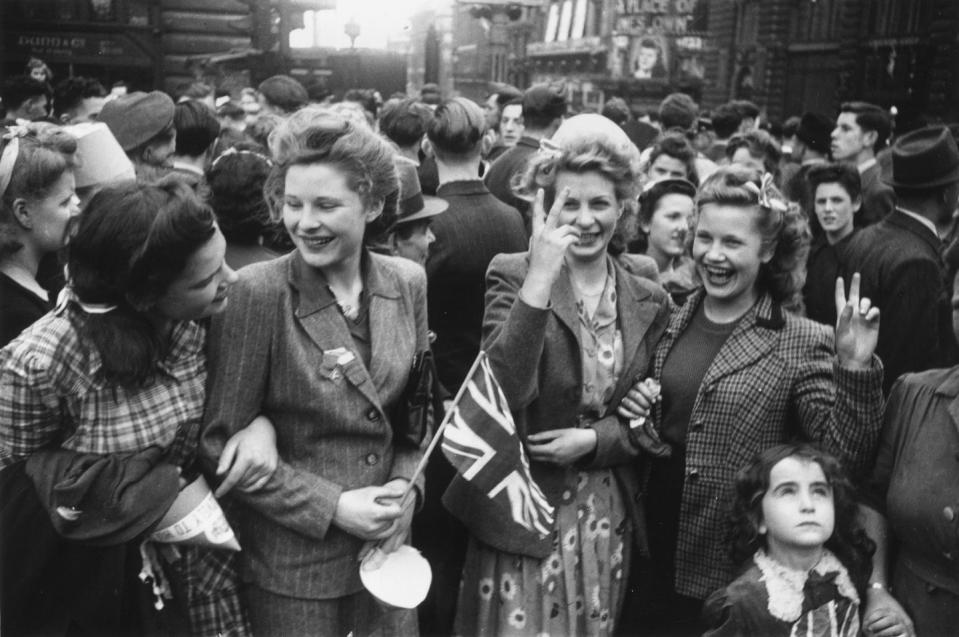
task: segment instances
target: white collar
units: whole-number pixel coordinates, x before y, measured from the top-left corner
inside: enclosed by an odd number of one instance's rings
[[[802,160],[801,166],[806,166],[823,164],[827,163],[825,159],[820,157],[815,157],[811,158]]]
[[[761,548],[754,554],[753,559],[761,573],[760,579],[765,585],[768,596],[767,609],[772,616],[786,622],[794,622],[801,617],[804,598],[804,587],[810,572],[794,570],[768,557]],[[828,549],[824,549],[822,557],[812,570],[821,575],[833,572],[838,573],[835,581],[839,594],[859,604],[859,597],[846,569],[838,559]]]
[[[175,160],[172,165],[174,169],[184,172],[191,173],[202,177],[204,174],[203,170],[190,163]]]
[[[937,239],[940,239],[938,230],[933,222],[919,214],[905,209],[898,206],[894,209],[916,220],[931,231]]]
[[[858,172],[862,175],[869,169],[877,164],[877,159],[874,157],[872,157],[857,165]]]

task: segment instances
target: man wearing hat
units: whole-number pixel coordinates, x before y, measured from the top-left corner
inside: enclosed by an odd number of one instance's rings
[[[833,127],[833,121],[824,115],[813,112],[806,112],[801,116],[792,150],[792,158],[797,168],[790,174],[783,174],[784,194],[790,201],[798,203],[812,221],[815,217],[812,204],[812,198],[807,177],[809,170],[814,166],[824,164],[828,161],[830,142],[830,133]]]
[[[137,91],[105,103],[97,120],[109,127],[117,141],[133,163],[138,179],[151,179],[161,174],[172,165],[172,156],[176,147],[176,129],[174,123],[175,106],[173,100],[160,90],[147,93]]]
[[[411,260],[425,267],[430,245],[436,240],[430,228],[433,218],[447,209],[449,204],[444,200],[437,197],[424,196],[421,190],[416,164],[404,157],[396,157],[395,162],[400,183],[400,196],[396,218],[389,230],[388,241],[391,254]]]
[[[427,130],[428,147],[436,160],[440,184],[437,194],[449,203],[448,210],[433,218],[432,230],[436,237],[427,260],[429,326],[437,334],[433,349],[439,381],[451,392],[460,387],[480,349],[486,285],[485,278],[489,263],[496,254],[527,250],[528,241],[520,214],[493,196],[478,177],[483,141],[488,125],[484,112],[478,104],[465,98],[455,98],[440,103]],[[422,511],[414,518],[412,538],[415,546],[421,549],[433,567],[433,584],[427,600],[419,608],[421,634],[452,634],[457,594],[465,556],[467,534],[465,528],[445,510],[440,500],[455,472],[442,454],[433,454],[426,469],[426,497]]]
[[[885,147],[891,131],[891,117],[885,110],[875,105],[864,102],[847,102],[842,104],[835,128],[831,131],[831,149],[835,160],[856,167],[860,174],[862,184],[863,206],[856,218],[856,225],[864,227],[880,220],[894,210],[895,196],[892,188],[881,180],[881,168],[877,162],[876,153]]]
[[[959,149],[947,128],[939,126],[921,129],[900,137],[892,151],[893,175],[890,185],[895,191],[897,203],[892,213],[879,222],[866,228],[854,236],[846,252],[846,285],[855,271],[861,274],[861,296],[870,298],[882,313],[877,354],[884,364],[884,391],[888,393],[897,377],[904,373],[951,365],[955,344],[951,328],[947,288],[943,281],[940,258],[940,235],[949,225],[959,197]]]
[[[523,133],[516,145],[504,153],[494,161],[485,177],[485,182],[491,193],[498,199],[519,211],[523,215],[528,234],[531,228],[528,203],[514,194],[512,188],[513,177],[525,169],[529,158],[539,150],[540,140],[551,137],[565,118],[567,111],[567,102],[564,86],[543,83],[531,86],[524,94],[522,100]]]

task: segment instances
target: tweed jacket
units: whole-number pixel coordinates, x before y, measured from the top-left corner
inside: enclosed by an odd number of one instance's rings
[[[238,500],[239,538],[244,551],[245,577],[261,587],[282,595],[312,599],[337,598],[360,590],[357,556],[363,542],[331,524],[342,491],[386,483],[394,478],[411,478],[423,450],[395,446],[389,417],[406,384],[415,351],[427,349],[426,284],[424,269],[408,260],[368,253],[363,256],[364,288],[368,297],[372,353],[369,371],[356,350],[346,321],[325,285],[295,251],[276,260],[255,264],[241,270],[226,311],[213,320],[209,342],[209,387],[202,440],[202,453],[214,463],[228,438],[260,413],[272,420],[281,463],[265,487],[253,494],[233,492]]]
[[[845,250],[843,272],[847,282],[855,271],[861,273],[861,294],[882,310],[879,340],[876,353],[882,359],[885,370],[884,390],[887,394],[898,377],[904,373],[922,371],[948,364],[947,354],[952,336],[949,293],[943,280],[939,255],[941,243],[931,230],[915,219],[897,210],[878,223],[854,235]]]
[[[861,173],[862,207],[859,213],[854,216],[855,227],[863,227],[877,223],[894,211],[896,199],[893,188],[881,180],[881,167],[877,162]]]
[[[582,378],[579,323],[573,290],[566,268],[553,286],[549,309],[532,308],[517,296],[528,271],[528,253],[499,255],[492,260],[487,277],[487,296],[483,327],[484,343],[492,368],[503,389],[513,413],[519,437],[524,443],[530,434],[555,429],[577,427]],[[646,375],[656,342],[667,325],[669,313],[668,297],[661,287],[637,274],[637,270],[650,267],[647,257],[628,255],[612,260],[616,278],[618,323],[623,335],[624,367],[610,402],[610,414],[588,425],[598,433],[595,453],[581,462],[585,468],[614,468],[635,525],[643,549],[645,525],[636,504],[639,482],[634,462],[637,451],[630,443],[627,424],[615,415],[615,408],[632,385]],[[540,538],[534,533],[516,533],[506,514],[490,506],[488,499],[457,475],[445,495],[444,503],[478,539],[502,551],[543,558],[552,550],[552,538]],[[553,464],[530,461],[532,476],[552,505],[558,504],[564,491],[575,486],[567,483],[567,471]]]
[[[736,326],[709,367],[699,389],[691,413],[686,445],[685,470],[675,562],[677,593],[701,599],[732,581],[733,569],[724,541],[724,524],[732,496],[735,473],[756,454],[772,446],[797,439],[817,442],[840,459],[853,475],[862,474],[873,461],[882,422],[882,363],[875,357],[869,370],[851,370],[840,367],[835,355],[833,329],[784,312],[765,294]],[[653,377],[660,379],[667,356],[692,319],[704,295],[700,290],[673,314],[654,356]],[[653,410],[657,427],[662,421],[662,403]]]

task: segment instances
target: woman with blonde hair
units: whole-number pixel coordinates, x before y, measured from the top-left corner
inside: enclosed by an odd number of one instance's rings
[[[736,469],[767,448],[796,439],[815,442],[837,456],[852,475],[861,475],[873,458],[882,419],[882,364],[874,355],[879,326],[879,310],[859,295],[859,275],[853,277],[847,302],[841,279],[837,282],[835,298],[839,318],[835,331],[786,311],[802,291],[809,234],[805,219],[795,206],[789,206],[769,176],[738,166],[727,166],[710,176],[699,190],[691,256],[704,289],[693,294],[671,318],[667,331],[656,347],[651,380],[637,385],[624,401],[620,414],[632,419],[631,436],[644,452],[651,560],[638,562],[635,571],[639,588],[637,629],[701,635],[699,620],[704,598],[733,579],[733,569],[723,544],[722,521]]]
[[[635,255],[612,256],[608,249],[623,222],[635,213],[639,167],[639,153],[619,127],[600,115],[580,115],[567,120],[530,163],[523,189],[534,196],[533,235],[528,252],[499,255],[489,264],[483,346],[515,417],[517,432],[529,455],[531,475],[555,510],[555,524],[545,536],[515,525],[509,514],[490,507],[489,501],[457,476],[443,500],[470,532],[456,621],[456,634],[580,634],[613,635],[625,591],[626,572],[634,546],[644,548],[644,531],[636,495],[639,484],[632,460],[635,453],[628,441],[626,424],[614,411],[635,378],[645,373],[654,347],[668,320],[668,301],[663,289],[636,273],[644,266]]]
[[[246,599],[255,635],[417,634],[415,612],[382,609],[359,581],[359,560],[375,545],[388,554],[406,541],[415,498],[403,509],[400,501],[421,458],[425,432],[402,427],[403,396],[415,355],[428,349],[425,272],[407,259],[371,253],[363,244],[368,225],[396,205],[398,187],[391,147],[370,129],[324,110],[306,107],[283,121],[269,138],[274,165],[264,188],[274,220],[282,219],[295,247],[291,254],[241,269],[227,312],[213,321],[210,348],[211,383],[205,418],[204,451],[208,459],[220,462],[228,437],[260,413],[273,423],[280,463],[269,481],[256,493],[236,492],[243,565],[247,579]]]

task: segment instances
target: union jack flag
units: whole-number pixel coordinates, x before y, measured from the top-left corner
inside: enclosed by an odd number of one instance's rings
[[[526,453],[516,433],[516,428],[504,394],[491,369],[485,352],[481,352],[473,373],[465,382],[458,399],[451,409],[452,414],[443,434],[442,445],[443,452],[463,478],[487,494],[490,499],[509,510],[513,520],[529,530],[544,535],[551,533],[553,522],[553,509],[532,478]]]

